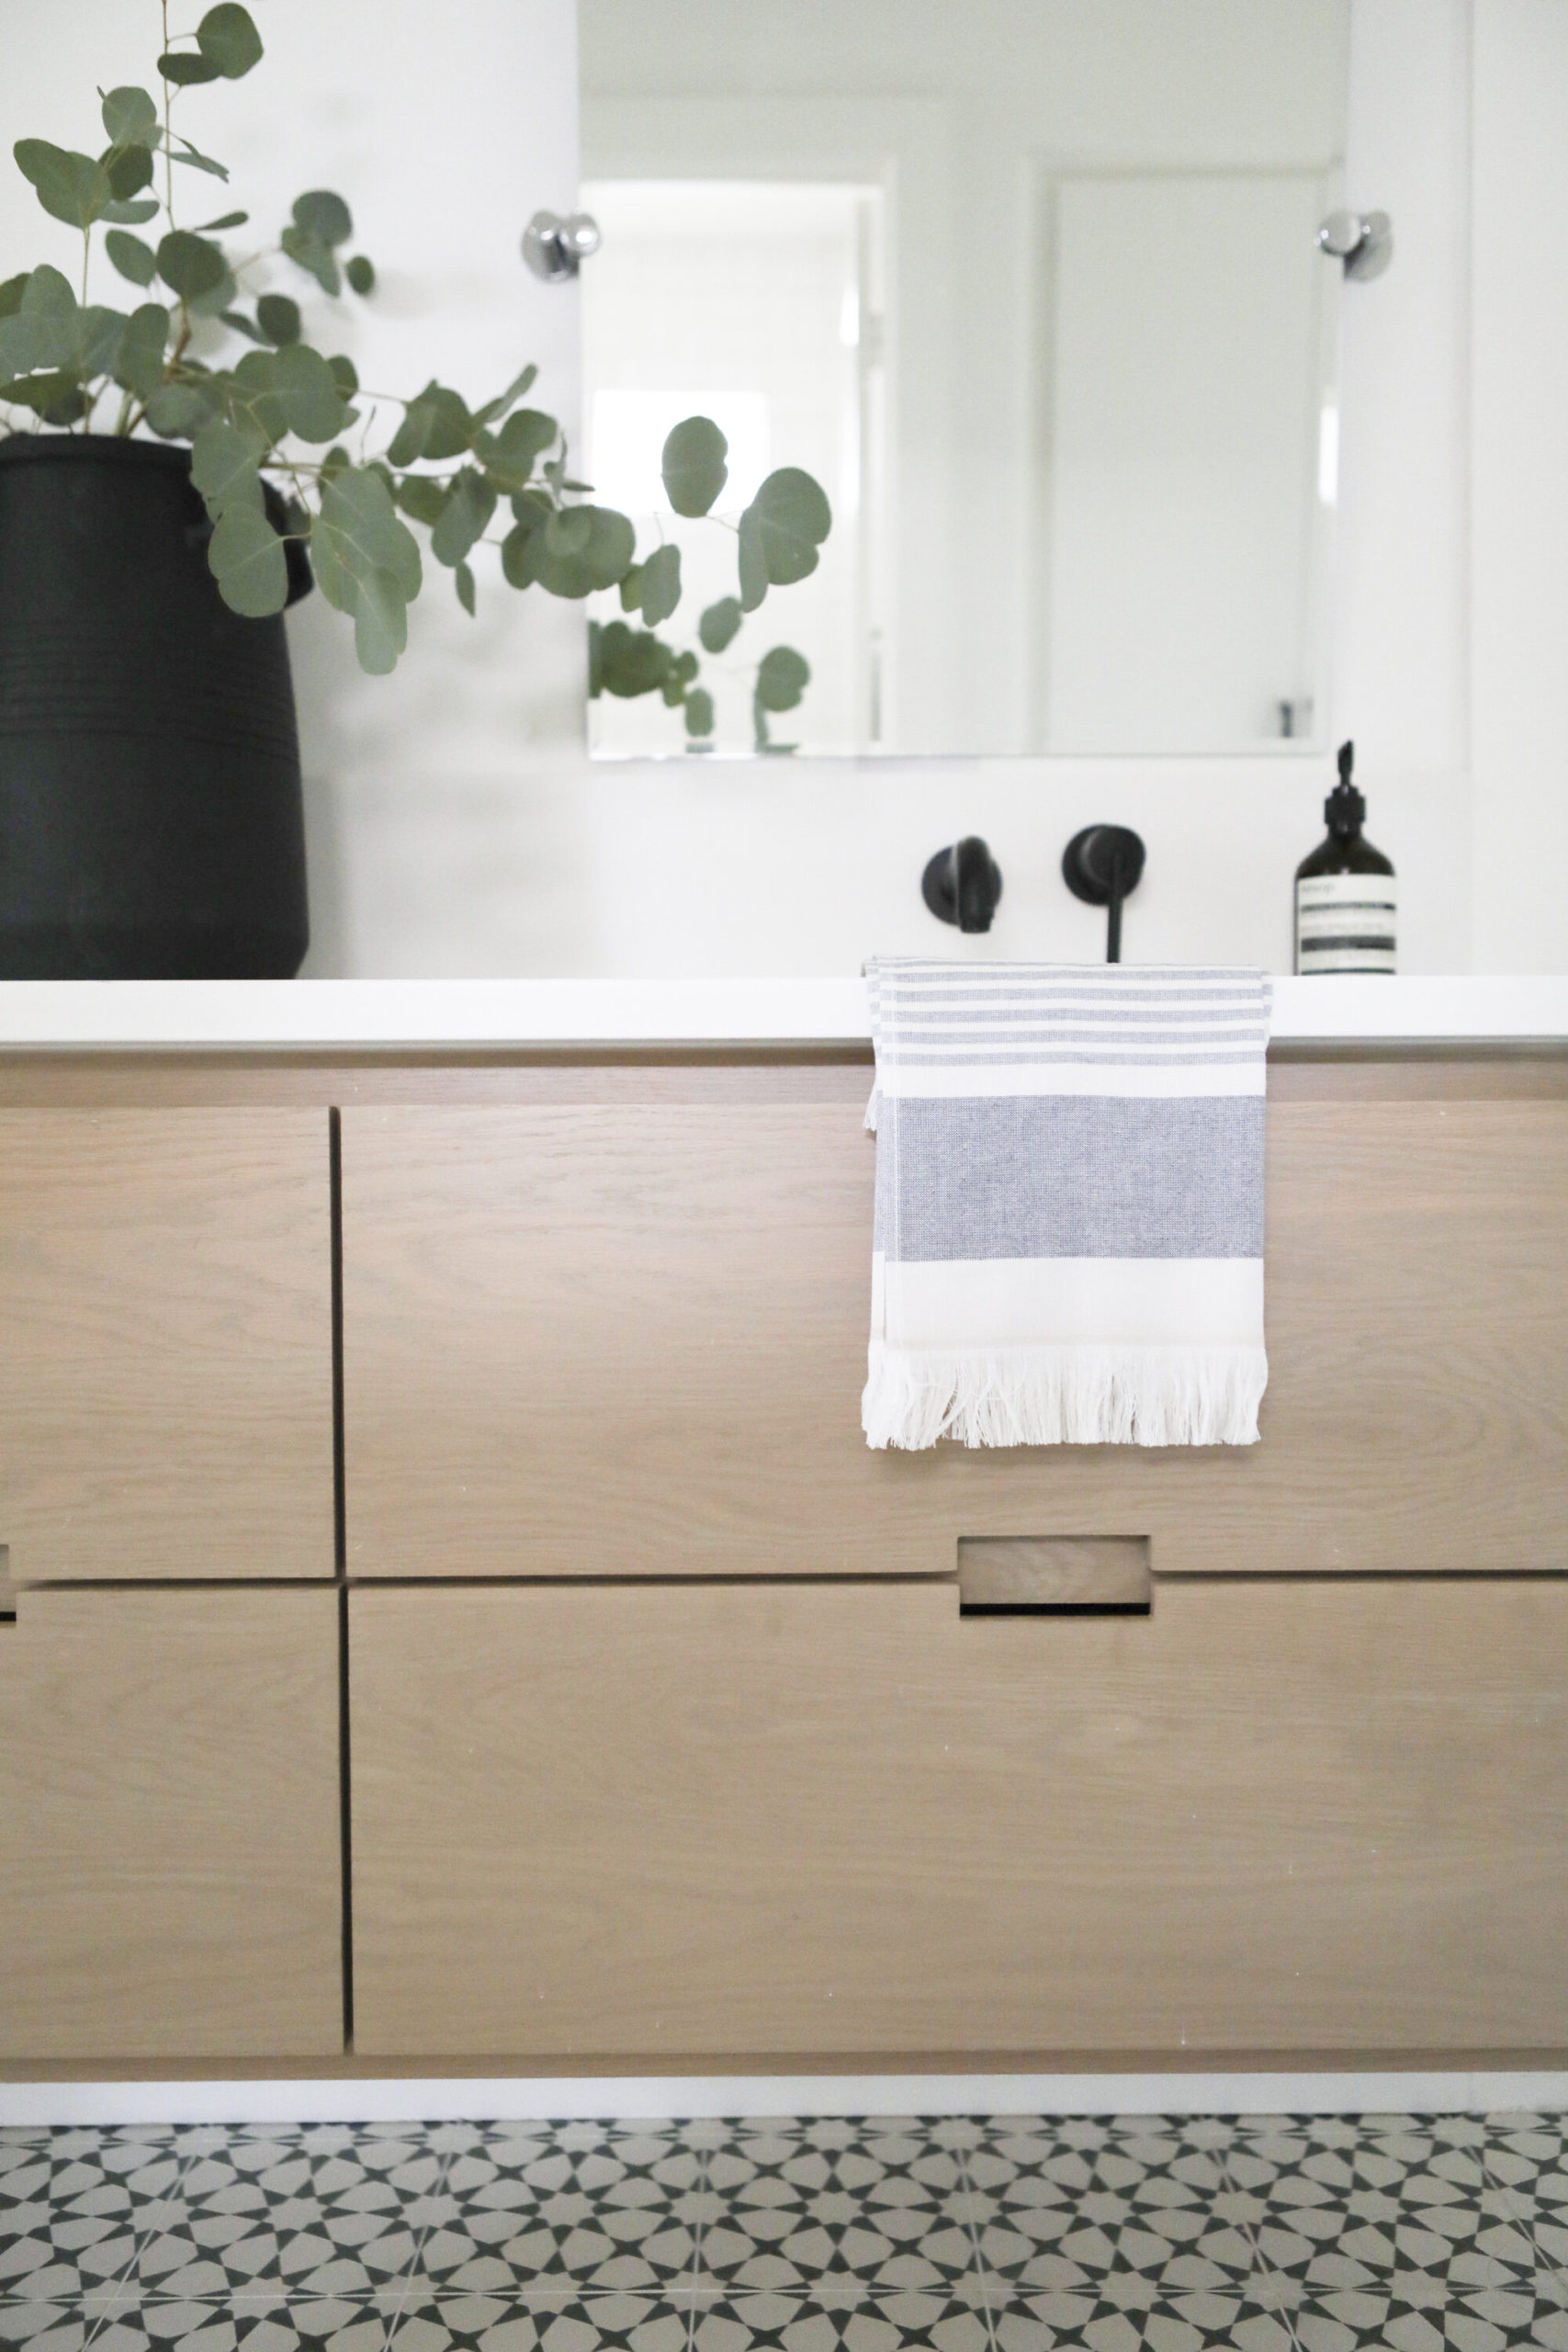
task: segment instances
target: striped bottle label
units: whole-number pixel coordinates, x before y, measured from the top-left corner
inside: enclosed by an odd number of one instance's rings
[[[1300,878],[1296,884],[1296,973],[1393,973],[1396,968],[1397,881],[1391,874],[1337,874]]]

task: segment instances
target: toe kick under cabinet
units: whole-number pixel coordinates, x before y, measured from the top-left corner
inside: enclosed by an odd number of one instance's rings
[[[842,1056],[0,1057],[0,2063],[7,2073],[124,2066],[532,2072],[1296,2060],[1563,2063],[1568,2030],[1568,1062],[1554,1055],[1270,1065],[1267,1270],[1270,1385],[1257,1449],[868,1453],[860,1436],[874,1148],[861,1126],[868,1069]]]

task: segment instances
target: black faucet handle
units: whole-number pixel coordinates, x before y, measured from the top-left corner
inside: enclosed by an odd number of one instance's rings
[[[922,877],[922,895],[928,909],[942,922],[958,926],[964,933],[987,933],[1002,890],[1002,875],[984,838],[969,835],[936,854],[926,865]]]

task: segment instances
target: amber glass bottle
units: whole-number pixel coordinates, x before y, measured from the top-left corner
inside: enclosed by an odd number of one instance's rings
[[[1352,782],[1353,743],[1347,741],[1338,750],[1338,784],[1325,802],[1326,838],[1297,866],[1295,883],[1295,970],[1298,974],[1393,973],[1396,970],[1396,886],[1392,861],[1365,840],[1361,829],[1366,814],[1366,800]]]

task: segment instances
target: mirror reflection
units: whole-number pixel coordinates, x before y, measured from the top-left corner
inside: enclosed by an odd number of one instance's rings
[[[601,499],[635,517],[640,558],[679,545],[682,601],[656,632],[711,695],[711,731],[689,736],[683,712],[626,666],[590,708],[596,753],[1207,753],[1321,746],[1325,697],[1326,596],[1337,467],[1336,329],[1343,268],[1316,248],[1318,224],[1341,203],[1348,0],[985,0],[961,12],[939,0],[774,0],[765,11],[720,0],[580,0],[583,196],[604,242],[583,270],[586,472]],[[807,470],[828,494],[833,524],[810,575],[776,588],[715,651],[701,616],[737,594],[738,520],[762,481],[780,468]],[[728,481],[707,520],[678,517],[660,478],[664,436],[689,414],[710,416],[728,440]],[[615,594],[594,600],[598,622],[644,631]]]

